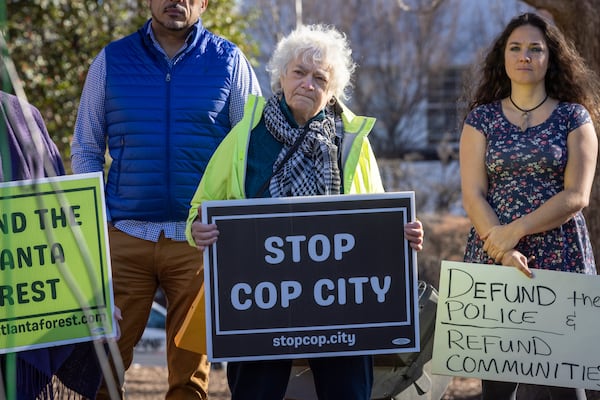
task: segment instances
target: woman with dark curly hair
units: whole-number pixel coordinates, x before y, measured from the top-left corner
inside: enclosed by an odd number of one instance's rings
[[[481,78],[477,84],[464,125],[460,142],[460,162],[463,205],[473,225],[467,241],[464,260],[469,263],[512,265],[531,278],[536,268],[596,275],[595,262],[582,209],[588,206],[597,161],[598,141],[592,120],[598,121],[599,106],[597,80],[573,46],[551,22],[536,14],[526,13],[513,19],[496,40],[484,61]],[[499,400],[515,398],[517,383],[483,380],[482,385],[482,398]],[[585,399],[582,389],[548,387],[550,399]]]

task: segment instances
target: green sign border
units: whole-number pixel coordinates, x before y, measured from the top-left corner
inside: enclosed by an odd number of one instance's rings
[[[113,315],[114,308],[102,172],[88,174],[72,175],[27,181],[0,183],[0,276],[0,336],[0,354],[5,353],[116,336],[116,326]]]

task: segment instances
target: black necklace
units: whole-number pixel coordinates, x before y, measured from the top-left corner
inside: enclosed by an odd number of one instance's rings
[[[523,122],[521,126],[521,130],[524,131],[528,128],[529,124],[529,113],[537,109],[543,105],[546,101],[548,98],[548,93],[544,98],[539,104],[532,108],[528,109],[524,109],[515,104],[515,103],[512,98],[512,95],[509,95],[509,97],[510,101],[515,108],[522,112]]]

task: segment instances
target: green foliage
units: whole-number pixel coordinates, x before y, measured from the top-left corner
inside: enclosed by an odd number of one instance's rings
[[[29,101],[40,109],[50,133],[64,156],[69,155],[69,144],[76,118],[80,95],[90,63],[95,55],[108,43],[138,29],[150,15],[147,0],[89,0],[79,1],[57,0],[8,0],[6,4],[8,19],[8,32],[4,31],[10,56],[15,64]],[[230,0],[211,0],[203,18],[204,24],[212,30],[237,43],[250,57],[255,47],[243,33],[249,21],[235,14],[235,2]],[[12,89],[4,87],[8,92]]]
[[[247,57],[253,62],[255,62],[254,56],[257,55],[258,47],[252,38],[247,35],[248,27],[257,20],[258,14],[257,12],[247,15],[240,15],[240,11],[236,1],[230,0],[209,0],[208,7],[203,16],[203,22],[206,28],[220,35],[237,44],[244,52]]]

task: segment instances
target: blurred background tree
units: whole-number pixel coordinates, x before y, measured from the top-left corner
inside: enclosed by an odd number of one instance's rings
[[[109,42],[136,31],[150,16],[147,0],[92,0],[78,1],[56,0],[0,0],[0,7],[6,10],[6,21],[1,21],[1,28],[8,44],[8,53],[15,64],[29,101],[41,110],[49,131],[65,159],[68,160],[69,148],[81,92],[89,66],[95,55]],[[240,17],[236,9],[236,2],[229,0],[211,0],[203,18],[205,26],[240,45],[249,58],[253,55],[256,47],[244,32],[251,20],[248,15]],[[10,82],[4,79],[3,90],[11,92]]]

